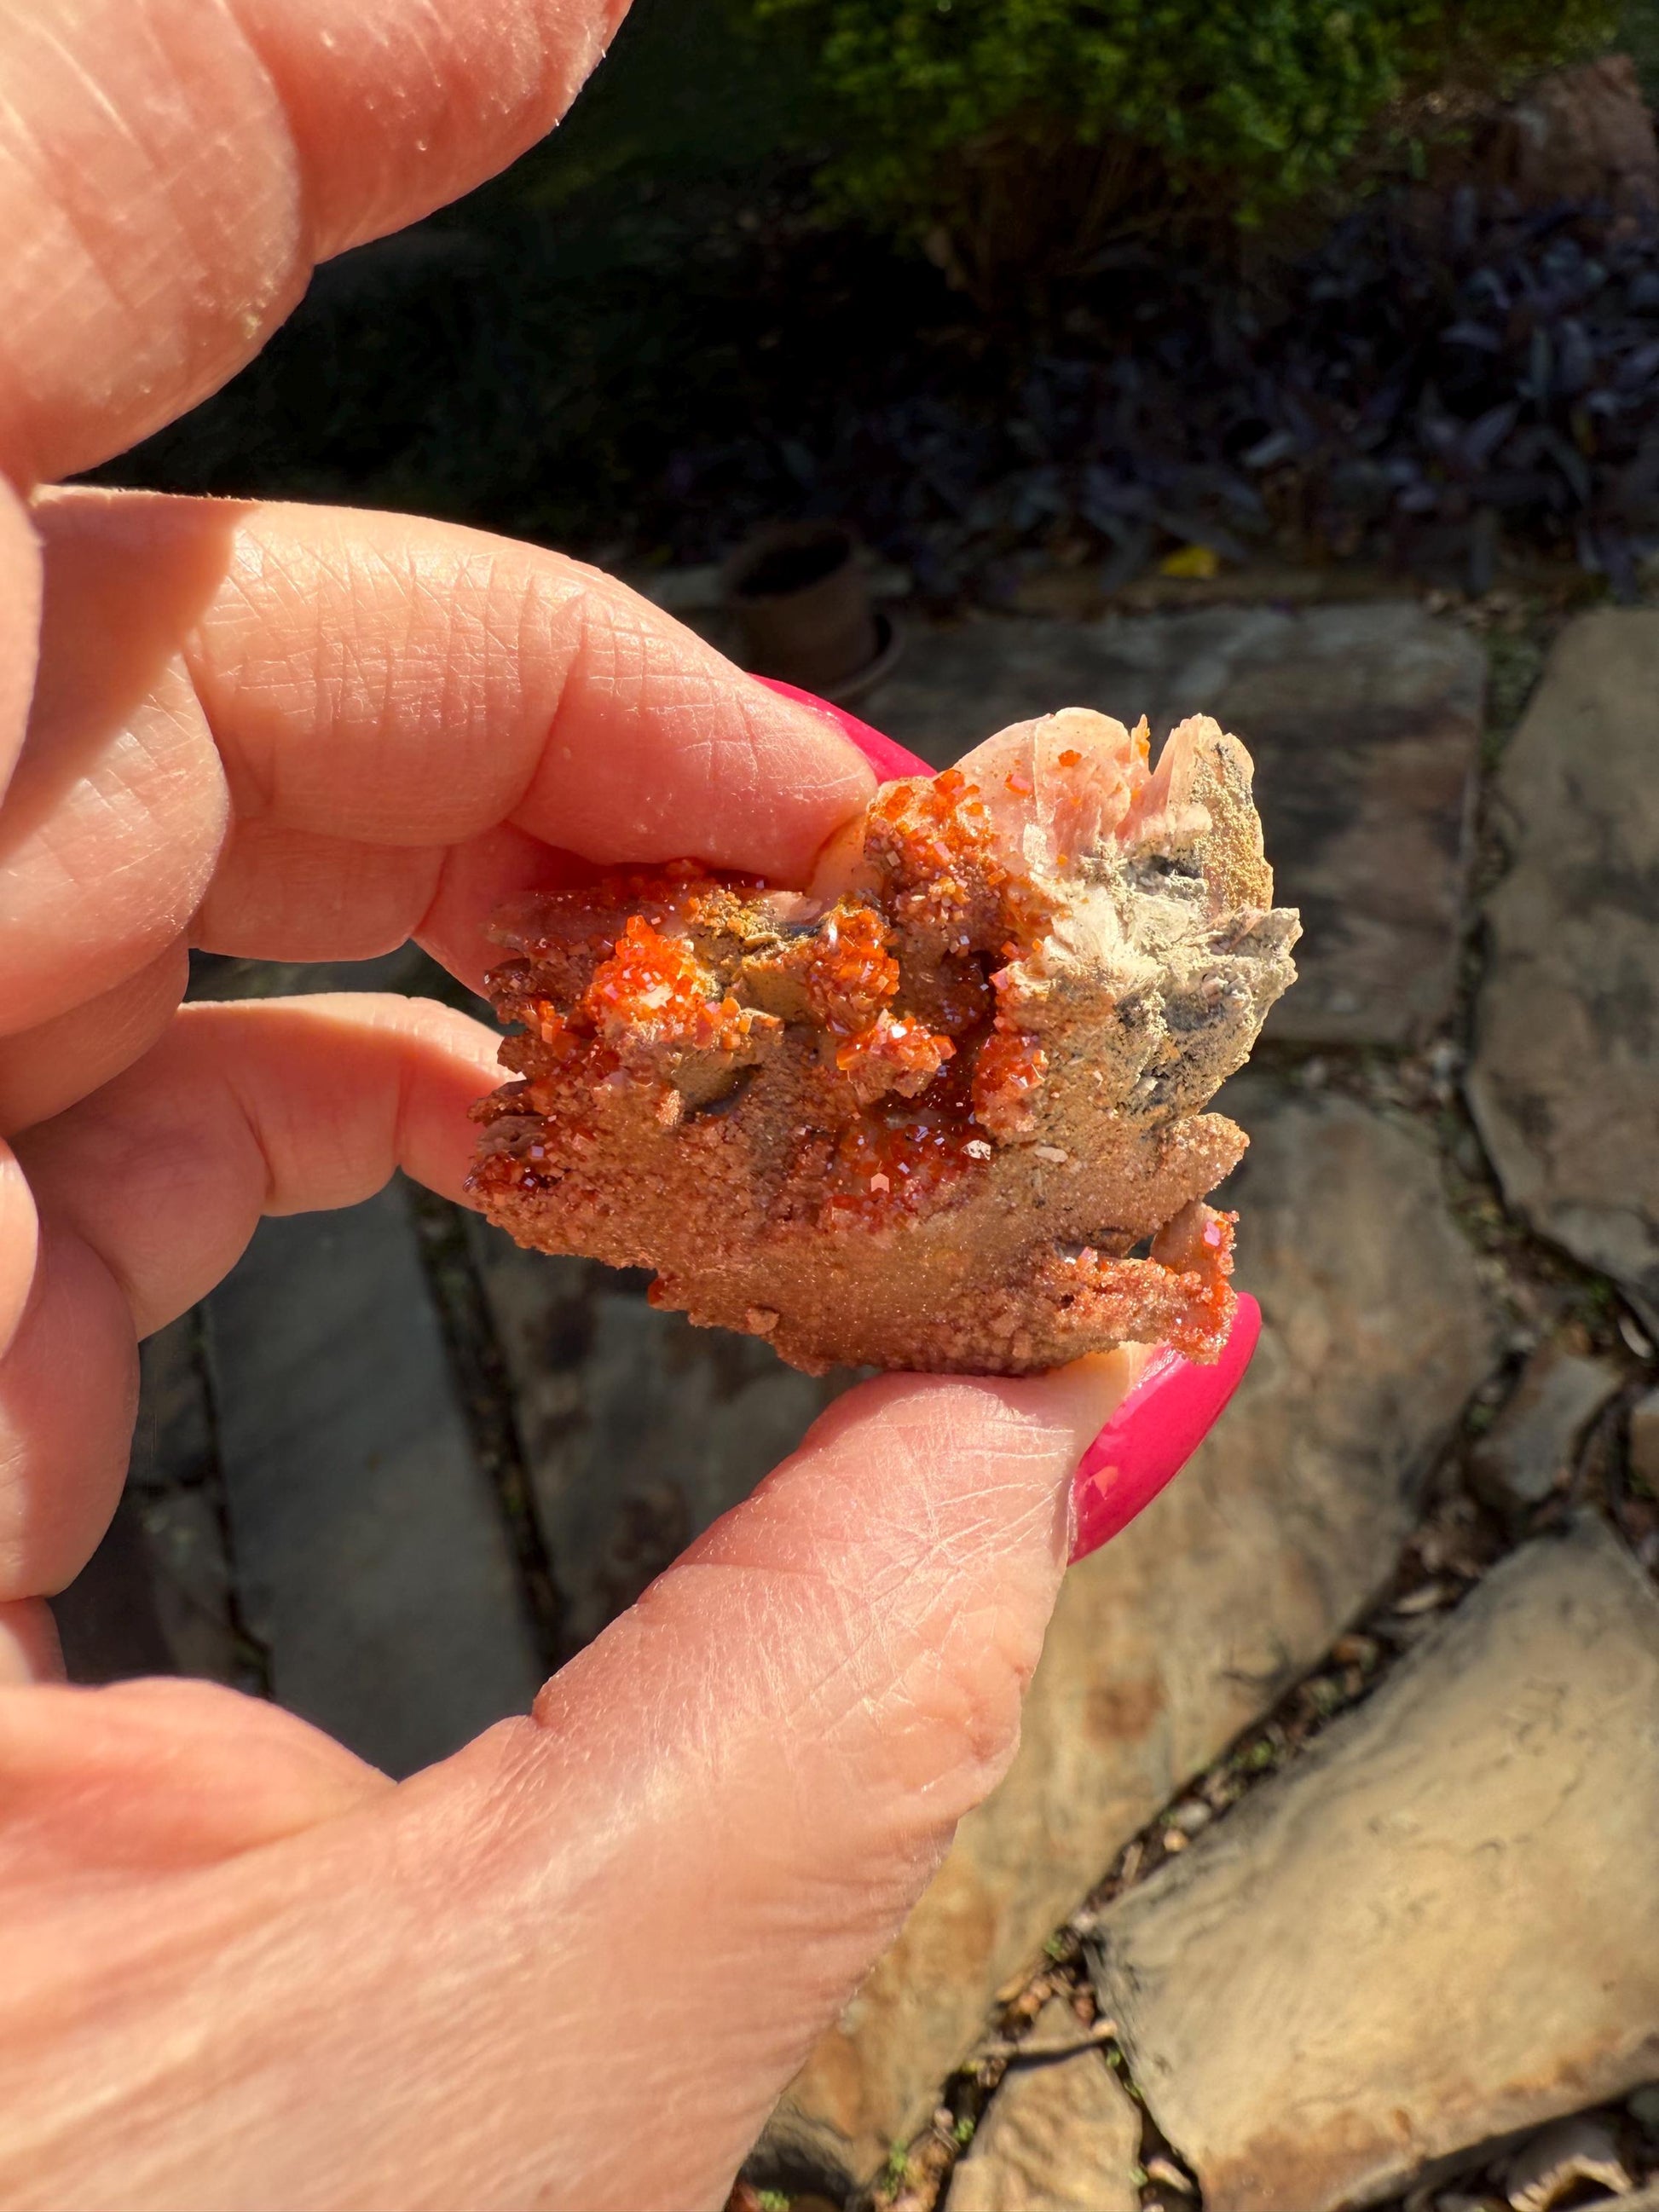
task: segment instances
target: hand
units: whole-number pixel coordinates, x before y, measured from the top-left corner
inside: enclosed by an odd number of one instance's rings
[[[698,855],[791,881],[871,787],[866,763],[823,719],[763,690],[611,581],[541,550],[394,517],[36,488],[107,458],[202,397],[245,362],[300,296],[313,261],[414,219],[501,165],[553,124],[617,24],[617,1],[76,0],[0,16],[0,2203],[45,2207],[684,2207],[717,2204],[777,2094],[903,1918],[966,1811],[1003,1771],[1066,1551],[1070,1470],[1131,1375],[1126,1355],[1027,1384],[890,1378],[840,1400],[797,1454],[541,1692],[534,1711],[399,1786],[285,1713],[200,1682],[63,1686],[45,1603],[96,1547],[124,1479],[140,1338],[193,1304],[234,1264],[261,1214],[352,1204],[398,1168],[458,1198],[470,1148],[466,1105],[495,1080],[494,1037],[438,1006],[352,996],[179,1009],[188,945],[280,960],[362,958],[415,937],[462,978],[479,979],[485,915],[547,875],[553,846],[605,860]]]

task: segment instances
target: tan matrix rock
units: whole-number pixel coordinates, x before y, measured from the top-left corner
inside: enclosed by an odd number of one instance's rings
[[[824,853],[805,893],[706,873],[691,862],[535,901],[496,925],[511,956],[489,981],[498,1012],[522,1027],[501,1054],[520,1078],[487,1099],[474,1187],[489,1215],[527,1246],[655,1268],[654,1299],[695,1321],[767,1335],[785,1358],[813,1372],[836,1362],[951,1371],[1035,1372],[1122,1340],[1170,1341],[1194,1358],[1214,1358],[1231,1323],[1231,1222],[1201,1203],[1243,1152],[1243,1133],[1201,1108],[1247,1058],[1268,1008],[1292,980],[1296,915],[1274,908],[1244,747],[1206,719],[1183,723],[1151,769],[1146,732],[1073,708],[1000,732],[942,775],[889,783]]]

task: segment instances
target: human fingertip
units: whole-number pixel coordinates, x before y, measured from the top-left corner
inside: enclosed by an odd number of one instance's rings
[[[1122,1531],[1179,1473],[1217,1422],[1244,1378],[1260,1338],[1262,1316],[1255,1298],[1241,1294],[1231,1332],[1219,1358],[1212,1365],[1199,1365],[1165,1346],[1151,1352],[1084,1455],[1073,1480],[1072,1564],[1088,1557]]]
[[[1089,1354],[1042,1377],[1038,1386],[1048,1393],[1064,1392],[1067,1412],[1076,1428],[1082,1446],[1088,1448],[1137,1388],[1144,1371],[1157,1355],[1152,1347],[1134,1344],[1121,1344],[1110,1352]]]
[[[30,1599],[0,1603],[0,1688],[63,1680],[65,1672],[61,1644],[52,1611],[44,1600]]]

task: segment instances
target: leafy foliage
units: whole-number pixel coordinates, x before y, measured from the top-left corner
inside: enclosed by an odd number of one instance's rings
[[[1629,53],[1634,60],[1650,104],[1659,102],[1659,0],[1625,0],[1614,41],[1620,50]]]
[[[1210,269],[1151,252],[1078,289],[1061,340],[1018,352],[963,344],[959,310],[936,273],[854,234],[711,222],[695,248],[678,228],[640,240],[637,260],[603,278],[572,272],[562,238],[538,218],[483,234],[430,228],[346,259],[259,359],[196,414],[100,473],[167,489],[336,499],[437,512],[618,560],[708,561],[758,523],[787,516],[843,516],[915,574],[930,599],[995,598],[1055,558],[1089,563],[1109,591],[1175,547],[1202,544],[1233,562],[1270,543],[1279,555],[1380,557],[1449,582],[1482,582],[1504,554],[1575,559],[1628,594],[1638,566],[1659,552],[1659,227],[1585,210],[1484,211],[1464,197],[1433,224],[1408,200],[1377,199],[1346,219],[1266,298]]]
[[[1640,563],[1659,554],[1659,227],[1566,208],[1527,215],[1486,210],[1464,191],[1434,228],[1409,200],[1376,202],[1350,216],[1290,276],[1272,309],[1243,289],[1151,258],[1070,316],[1074,343],[1034,358],[1001,405],[915,372],[884,403],[825,412],[781,437],[755,434],[683,453],[669,472],[675,501],[711,545],[777,511],[846,512],[938,597],[996,592],[1054,556],[1098,563],[1103,588],[1122,586],[1170,545],[1202,545],[1234,562],[1264,543],[1305,557],[1363,555],[1485,589],[1504,552],[1572,558],[1631,597]]]
[[[1612,34],[1619,17],[1615,0],[750,0],[762,19],[799,18],[817,38],[821,79],[842,110],[841,155],[829,174],[842,199],[888,223],[916,228],[958,216],[984,169],[1013,163],[1026,179],[1070,149],[1131,149],[1162,199],[1220,201],[1246,222],[1338,179],[1394,102],[1433,85],[1495,86],[1592,50]]]
[[[334,499],[439,513],[618,560],[702,561],[725,554],[754,523],[793,514],[848,517],[941,600],[997,594],[1054,558],[1091,562],[1109,588],[1183,544],[1236,559],[1264,537],[1282,552],[1380,555],[1447,580],[1480,578],[1503,552],[1577,556],[1628,592],[1636,567],[1659,550],[1659,230],[1585,209],[1521,214],[1410,194],[1375,197],[1305,259],[1274,263],[1263,286],[1158,240],[1126,246],[1065,288],[1049,322],[977,323],[922,256],[861,224],[826,228],[813,210],[810,98],[770,141],[757,128],[777,90],[777,44],[724,39],[680,0],[639,0],[592,96],[550,143],[453,210],[325,267],[289,326],[222,393],[100,475],[181,490]],[[1624,33],[1659,27],[1659,0],[1628,0]]]

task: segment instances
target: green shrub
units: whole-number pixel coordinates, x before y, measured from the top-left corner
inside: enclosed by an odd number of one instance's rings
[[[825,178],[834,197],[885,225],[924,235],[938,224],[994,259],[999,223],[1012,240],[1034,223],[1071,231],[1085,251],[1115,222],[1182,205],[1248,224],[1339,181],[1400,102],[1434,87],[1497,87],[1603,45],[1619,21],[1614,0],[750,0],[757,16],[799,18],[815,38],[822,82],[839,112],[838,153]]]
[[[1633,56],[1650,103],[1659,104],[1659,0],[1626,0],[1616,36],[1618,46]]]

